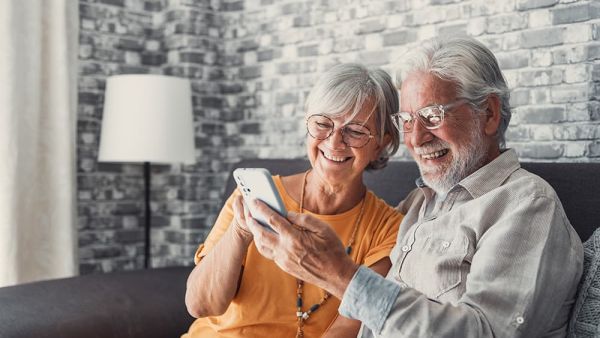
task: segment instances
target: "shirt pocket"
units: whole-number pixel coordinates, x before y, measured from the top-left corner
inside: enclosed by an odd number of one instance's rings
[[[426,290],[422,290],[429,296],[435,298],[439,298],[443,295],[456,288],[463,282],[463,268],[465,268],[465,259],[468,253],[469,243],[468,239],[465,234],[459,232],[453,233],[441,233],[429,234],[424,240],[421,253],[421,262],[418,268],[424,274],[419,278],[423,278],[429,282],[417,282],[423,284]]]

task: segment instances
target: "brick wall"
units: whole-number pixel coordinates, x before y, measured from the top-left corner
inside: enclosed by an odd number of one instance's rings
[[[152,266],[191,264],[197,244],[203,240],[208,230],[203,224],[212,224],[219,209],[220,195],[224,182],[227,157],[221,147],[229,141],[224,136],[224,121],[231,120],[235,113],[224,113],[220,82],[223,77],[220,15],[210,1],[140,0],[80,0],[79,110],[78,115],[78,200],[80,273],[142,268],[143,264],[144,216],[143,166],[139,164],[98,163],[97,159],[106,77],[115,74],[141,73],[164,74],[190,78],[192,82],[198,164],[192,166],[174,165],[154,165],[152,172]]]
[[[246,157],[303,157],[305,132],[303,120],[303,103],[312,84],[320,73],[335,63],[356,61],[392,71],[400,55],[417,42],[436,35],[468,34],[482,40],[497,56],[512,90],[513,119],[507,133],[507,145],[517,149],[521,159],[531,161],[600,161],[600,3],[596,1],[544,0],[484,1],[436,0],[378,1],[325,0],[309,1],[248,0],[244,1],[213,0],[80,0],[81,30],[78,141],[80,252],[82,273],[139,268],[142,264],[143,238],[142,165],[100,164],[96,162],[105,77],[112,74],[133,73],[161,73],[187,77],[192,79],[198,164],[191,166],[158,166],[154,168],[152,191],[154,266],[190,264],[193,253],[211,226],[218,210],[227,169],[231,163]],[[396,159],[409,159],[407,151],[402,147]]]
[[[402,53],[419,41],[434,36],[471,35],[481,40],[496,54],[512,90],[513,119],[507,134],[508,146],[515,147],[523,160],[562,161],[600,161],[600,5],[598,1],[521,0],[501,1],[420,0],[406,1],[289,1],[249,0],[242,3],[243,8],[224,14],[226,23],[226,51],[240,53],[236,70],[230,70],[244,87],[244,91],[236,95],[238,104],[248,108],[243,125],[259,124],[242,134],[243,142],[237,156],[286,157],[304,156],[304,149],[298,146],[306,135],[302,125],[302,104],[311,85],[317,75],[335,63],[355,61],[384,68],[393,74],[394,64]],[[409,159],[404,146],[397,157]]]

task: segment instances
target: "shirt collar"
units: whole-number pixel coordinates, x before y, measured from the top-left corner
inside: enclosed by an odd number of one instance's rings
[[[474,198],[479,197],[499,186],[515,171],[520,168],[518,157],[514,149],[506,149],[499,156],[458,183],[461,186]],[[420,189],[426,188],[430,189],[420,176],[415,182]]]
[[[513,173],[520,168],[518,157],[514,149],[507,149],[501,153],[498,157],[461,181],[459,184],[469,192],[473,198],[477,198],[498,187]]]

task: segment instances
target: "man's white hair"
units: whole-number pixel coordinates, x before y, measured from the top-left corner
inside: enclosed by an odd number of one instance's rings
[[[460,37],[451,39],[433,38],[422,43],[408,52],[399,62],[397,66],[397,86],[399,87],[408,74],[418,71],[431,74],[443,80],[453,82],[457,87],[457,96],[468,100],[477,107],[485,108],[484,103],[490,95],[495,95],[499,98],[501,106],[501,115],[500,124],[496,135],[498,143],[501,149],[505,148],[505,133],[511,118],[511,109],[509,103],[510,93],[503,75],[496,59],[492,52],[480,42],[470,37]]]

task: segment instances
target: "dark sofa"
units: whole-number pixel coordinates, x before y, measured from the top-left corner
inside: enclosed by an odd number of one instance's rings
[[[191,267],[167,268],[93,275],[47,281],[0,288],[0,338],[24,337],[73,338],[77,337],[96,338],[120,338],[131,337],[158,338],[179,337],[193,321],[187,313],[184,304],[185,282]],[[586,240],[600,224],[600,163],[524,163],[523,167],[546,179],[555,189],[562,201],[568,217],[582,239]],[[365,179],[370,189],[394,206],[414,187],[414,181],[418,174],[417,166],[411,162],[392,162],[385,169],[367,173]],[[289,160],[272,159],[268,160],[244,160],[234,167],[266,167],[274,174],[286,175],[308,169],[308,163],[303,160]],[[225,188],[225,198],[234,189],[235,184],[231,176]]]

